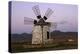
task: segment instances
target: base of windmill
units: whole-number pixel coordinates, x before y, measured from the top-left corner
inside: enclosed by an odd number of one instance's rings
[[[43,44],[52,43],[53,39],[51,39],[49,31],[49,26],[46,25],[42,27],[39,25],[38,25],[34,26],[33,30],[34,28],[33,33],[32,40],[32,44]]]
[[[47,39],[49,40],[45,40],[45,44],[41,43],[43,44],[29,44],[25,45],[27,44],[24,45],[23,43],[23,48],[45,48],[50,47],[54,47],[58,44],[54,44],[54,40],[52,39]]]

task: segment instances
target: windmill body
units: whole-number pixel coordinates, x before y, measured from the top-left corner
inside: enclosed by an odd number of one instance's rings
[[[32,44],[45,44],[47,39],[51,38],[50,37],[49,32],[50,23],[48,22],[46,22],[42,19],[40,19],[39,22],[34,25],[33,32],[32,40]]]
[[[32,9],[36,16],[38,20],[37,22],[37,20],[33,20],[33,24],[34,24],[32,32],[32,44],[46,44],[47,42],[50,43],[48,41],[52,42],[50,41],[51,39],[49,32],[51,24],[50,22],[46,22],[46,21],[53,12],[50,8],[48,8],[44,16],[45,17],[41,17],[40,10],[39,11],[39,6],[37,5],[33,7],[32,8]],[[26,20],[25,21],[26,23]]]

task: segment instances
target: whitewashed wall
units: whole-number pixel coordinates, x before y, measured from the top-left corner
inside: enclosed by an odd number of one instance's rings
[[[42,42],[42,31],[41,26],[34,26],[33,29],[33,33],[32,40],[32,44],[41,44]]]
[[[47,31],[49,31],[49,26],[43,26],[43,31],[42,30],[41,26],[38,25],[33,27],[33,36],[32,36],[32,44],[41,44],[41,43],[44,43],[45,44],[47,39]],[[42,32],[43,32],[43,33]]]

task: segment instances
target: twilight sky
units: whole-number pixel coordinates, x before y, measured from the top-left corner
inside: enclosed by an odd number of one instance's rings
[[[32,29],[33,25],[27,24],[25,26],[24,21],[24,17],[28,17],[34,19],[36,19],[36,17],[32,9],[33,6],[38,5],[39,5],[40,11],[41,11],[41,15],[44,16],[45,13],[48,8],[52,9],[54,12],[49,18],[47,21],[50,22],[55,22],[60,23],[58,22],[66,21],[66,23],[62,24],[58,24],[57,28],[55,29],[58,30],[65,32],[73,32],[78,31],[78,9],[77,5],[65,4],[61,4],[47,3],[36,3],[28,2],[24,2],[20,1],[22,2],[17,1],[13,1],[12,4],[12,9],[11,14],[12,12],[11,21],[11,32],[14,33],[24,33],[24,32],[28,33],[32,32]],[[53,30],[52,28],[51,30]]]

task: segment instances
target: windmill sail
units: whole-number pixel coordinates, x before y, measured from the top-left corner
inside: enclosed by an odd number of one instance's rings
[[[32,8],[32,9],[39,20],[41,17],[40,10],[38,5],[37,5],[33,7]]]
[[[68,22],[64,21],[61,21],[59,22],[51,22],[51,26],[50,29],[51,31],[56,30],[57,26],[60,24],[61,25],[62,23],[62,25]]]
[[[24,24],[31,25],[33,25],[34,19],[26,17],[24,17]]]
[[[57,23],[55,22],[51,22],[51,28],[55,29],[57,27]]]
[[[46,21],[47,19],[47,17],[48,19],[53,12],[49,7],[46,12],[44,17],[43,17]]]

